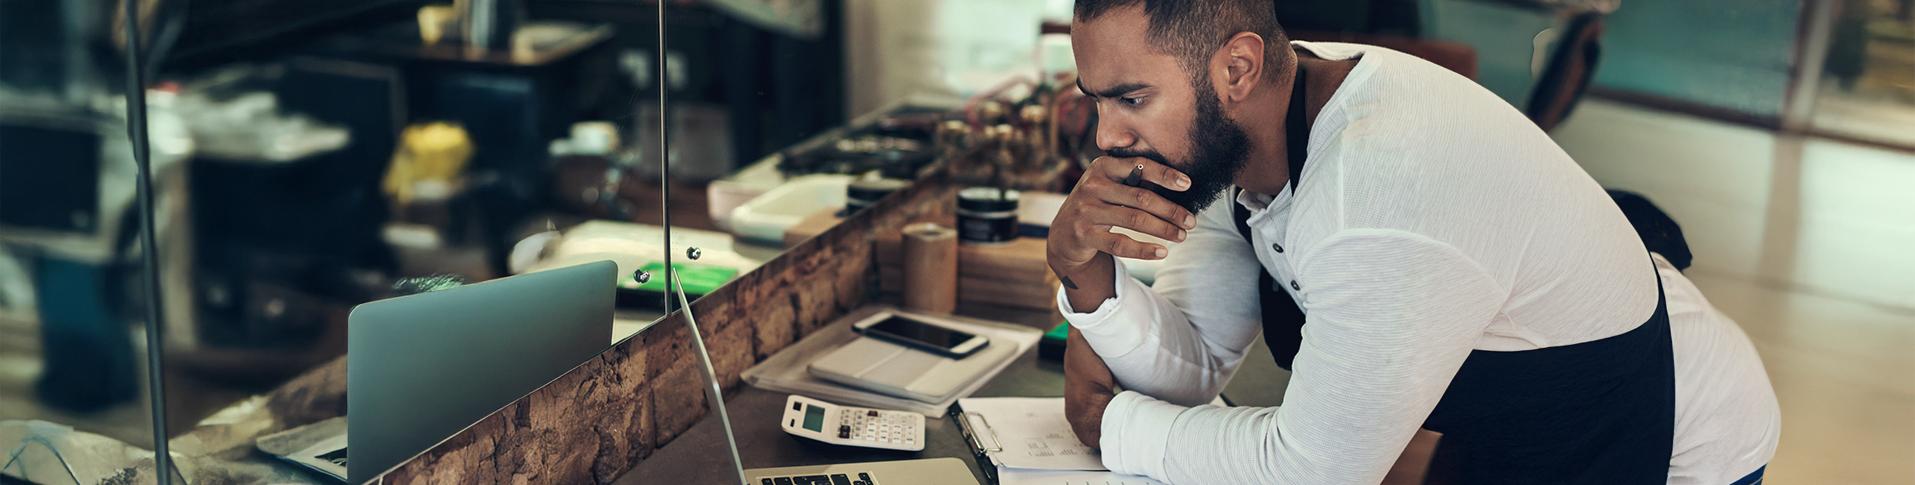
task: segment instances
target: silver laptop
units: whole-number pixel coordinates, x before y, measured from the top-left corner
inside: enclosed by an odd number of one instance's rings
[[[359,484],[370,480],[604,351],[611,341],[616,265],[607,260],[364,304],[353,309],[348,322],[348,413],[345,434],[320,440],[303,452],[286,458]]]
[[[919,485],[980,485],[963,461],[956,458],[932,458],[894,461],[754,469],[744,470],[747,485],[894,485],[898,484]]]

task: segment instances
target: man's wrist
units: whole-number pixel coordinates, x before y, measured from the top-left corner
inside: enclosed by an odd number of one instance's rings
[[[1059,277],[1061,283],[1064,283],[1065,289],[1080,289],[1082,283],[1089,282],[1086,276],[1098,264],[1099,260],[1104,260],[1110,257],[1106,254],[1100,253],[1085,263],[1074,265],[1061,265],[1054,263],[1049,264],[1051,271]]]
[[[1105,394],[1099,396],[1094,404],[1087,409],[1086,415],[1088,418],[1088,422],[1092,424],[1092,430],[1097,433],[1096,442],[1092,443],[1086,443],[1091,446],[1101,448],[1102,441],[1103,419],[1105,412],[1115,394]]]
[[[1086,264],[1072,268],[1061,268],[1053,266],[1052,271],[1058,275],[1061,283],[1068,279],[1072,283],[1064,285],[1066,299],[1072,311],[1079,312],[1093,311],[1105,301],[1115,296],[1114,260],[1110,255],[1101,253]]]

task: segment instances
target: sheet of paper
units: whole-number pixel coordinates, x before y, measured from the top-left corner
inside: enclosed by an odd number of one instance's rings
[[[1064,398],[970,398],[958,401],[971,421],[968,427],[975,433],[981,433],[980,440],[993,460],[1000,465],[1015,468],[1054,470],[1105,470],[1097,451],[1080,443],[1064,415]]]
[[[1162,483],[1147,477],[1120,474],[1107,471],[1076,471],[1030,470],[999,467],[998,485],[1162,485]]]

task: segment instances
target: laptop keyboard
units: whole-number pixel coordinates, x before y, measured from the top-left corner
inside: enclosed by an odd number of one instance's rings
[[[848,474],[832,474],[828,475],[822,474],[762,478],[759,485],[877,485],[868,472],[858,472],[855,477]]]
[[[341,448],[341,449],[317,456],[318,459],[329,461],[335,465],[342,467],[347,466],[348,458],[347,448]]]

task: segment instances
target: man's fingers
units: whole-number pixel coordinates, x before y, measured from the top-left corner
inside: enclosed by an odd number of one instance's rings
[[[1104,252],[1117,257],[1145,260],[1159,260],[1167,256],[1167,248],[1156,244],[1139,242],[1127,236],[1114,233],[1102,233],[1094,236],[1098,240],[1092,245]]]
[[[1081,208],[1083,216],[1079,223],[1086,223],[1090,225],[1089,233],[1081,236],[1087,239],[1094,238],[1108,232],[1108,227],[1120,227],[1152,235],[1167,241],[1182,242],[1188,235],[1188,230],[1182,222],[1194,222],[1193,218],[1187,217],[1178,222],[1167,220],[1161,215],[1115,203],[1106,203]],[[1122,193],[1110,198],[1119,199],[1136,196],[1131,193]],[[1116,189],[1132,189],[1125,187],[1107,187],[1105,193]],[[1094,246],[1098,249],[1108,249],[1107,246]],[[1156,197],[1154,193],[1145,197]],[[1181,212],[1173,212],[1179,214],[1188,214]]]
[[[1148,160],[1141,160],[1145,166],[1144,172],[1146,180],[1152,181],[1158,185],[1179,192],[1190,189],[1191,181],[1186,174],[1169,166]]]
[[[1098,198],[1108,203],[1145,211],[1164,221],[1186,230],[1195,228],[1196,218],[1185,208],[1164,198],[1156,193],[1146,189],[1132,187],[1115,186],[1095,191]],[[1158,234],[1152,233],[1168,240],[1181,241]]]
[[[1189,177],[1177,169],[1157,162],[1148,158],[1138,157],[1119,158],[1106,156],[1099,159],[1095,165],[1103,175],[1113,181],[1124,182],[1134,172],[1140,173],[1142,180],[1176,191],[1186,191],[1191,185]]]
[[[1151,235],[1167,241],[1182,242],[1188,235],[1187,231],[1166,221],[1151,213],[1127,207],[1117,206],[1106,206],[1100,209],[1087,221],[1094,225],[1093,236],[1109,231],[1105,226],[1120,227]]]

